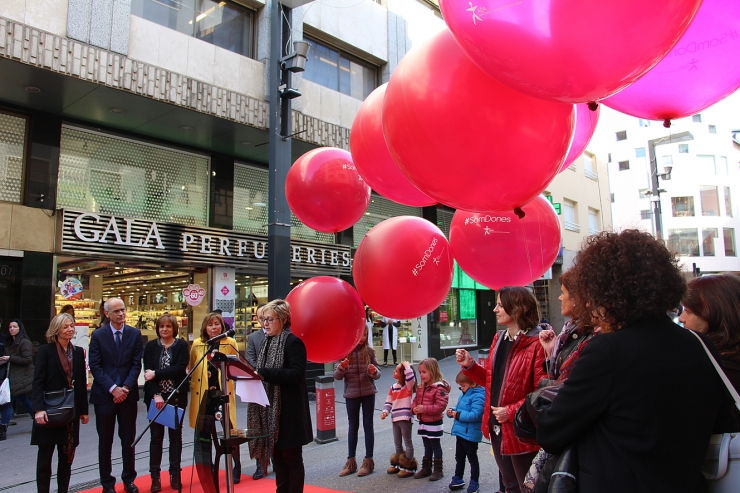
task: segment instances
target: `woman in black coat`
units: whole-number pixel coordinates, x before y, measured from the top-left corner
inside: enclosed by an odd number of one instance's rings
[[[58,452],[57,484],[59,493],[67,493],[70,480],[71,469],[76,447],[79,443],[79,423],[88,424],[88,406],[86,386],[87,377],[84,350],[71,344],[71,340],[75,334],[74,318],[67,314],[60,314],[53,318],[45,335],[49,343],[41,346],[36,357],[36,363],[32,391],[32,404],[35,411],[31,439],[31,444],[39,447],[37,459],[37,492],[42,493],[49,493],[52,470],[51,464],[55,446]],[[44,399],[44,392],[57,391],[73,387],[75,400],[75,417],[69,425],[52,428],[46,428],[39,426],[47,422],[46,405]]]
[[[14,319],[8,325],[8,335],[5,340],[5,347],[4,356],[0,357],[0,365],[7,365],[7,376],[10,380],[11,401],[0,408],[0,440],[4,440],[8,425],[13,415],[14,404],[17,402],[33,417],[32,405],[29,399],[31,392],[34,372],[33,357],[33,346],[20,319]]]
[[[290,331],[290,305],[282,299],[270,301],[263,309],[263,323],[267,336],[261,347],[255,368],[262,378],[270,404],[266,407],[250,403],[248,407],[248,429],[264,431],[267,436],[249,442],[250,456],[258,460],[264,471],[268,465],[271,456],[276,477],[277,493],[299,493],[303,491],[305,474],[301,447],[313,440],[305,375],[307,359],[305,344]]]
[[[178,324],[175,316],[167,313],[158,318],[156,325],[156,331],[158,338],[147,343],[143,355],[143,367],[145,371],[144,401],[148,409],[152,400],[157,409],[161,409],[169,397],[186,377],[189,357],[189,346],[187,342],[176,337],[178,330]],[[164,434],[164,425],[152,421],[150,428],[150,455],[151,493],[161,492],[161,481],[160,476]],[[182,444],[182,429],[179,425],[176,429],[168,428],[169,440],[169,462],[170,484],[173,489],[179,490],[181,486],[180,468]],[[188,385],[182,385],[174,396],[169,403],[185,410],[188,400]]]

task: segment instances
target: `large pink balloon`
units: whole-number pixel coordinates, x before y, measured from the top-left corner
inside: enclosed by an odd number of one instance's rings
[[[410,206],[427,206],[436,204],[435,200],[427,196],[412,185],[400,170],[389,153],[382,130],[382,109],[387,83],[375,89],[364,101],[354,119],[351,130],[350,139],[351,152],[355,164],[361,175],[373,190],[385,197],[399,203]]]
[[[438,308],[449,292],[453,276],[453,263],[448,242],[441,230],[429,221],[417,217],[400,216],[383,221],[371,229],[360,243],[353,260],[353,277],[360,296],[373,310],[389,318],[408,319],[424,315]]]
[[[306,225],[315,230],[327,233],[335,233],[351,227],[362,217],[370,202],[371,190],[359,174],[349,152],[338,148],[324,147],[307,152],[295,162],[288,173],[285,186],[288,203],[295,215]]]
[[[603,101],[608,106],[624,113],[644,119],[663,120],[674,119],[693,115],[714,104],[740,88],[740,4],[737,0],[705,0],[688,30],[677,44],[661,62],[633,84],[615,95]]]
[[[538,1],[480,0],[469,2],[458,0],[440,0],[440,6],[446,23],[467,55],[489,75],[517,90],[539,97],[574,103],[596,101],[615,93],[643,75],[668,52],[686,30],[702,0],[542,0]]]
[[[600,114],[600,105],[594,111],[590,110],[587,104],[576,104],[576,120],[573,138],[570,148],[564,162],[559,171],[561,172],[569,167],[585,150],[595,130]]]
[[[292,290],[285,299],[291,305],[291,330],[298,337],[302,339],[306,347],[308,360],[317,363],[324,363],[338,360],[346,356],[359,342],[362,335],[366,333],[364,305],[360,297],[353,287],[343,280],[326,276],[320,276],[303,281]],[[333,322],[327,321],[328,314]]]
[[[383,128],[389,149],[396,163],[415,186],[435,200],[458,209],[477,211],[490,211],[512,209],[530,201],[544,190],[557,173],[567,152],[575,120],[573,105],[550,102],[527,96],[497,82],[478,69],[461,51],[446,28],[421,46],[413,49],[403,58],[390,79],[383,106]]]
[[[488,213],[474,213],[458,211],[454,214],[450,230],[450,246],[454,257],[461,269],[478,282],[492,289],[499,289],[504,286],[520,286],[529,284],[540,277],[551,267],[557,256],[561,245],[561,234],[558,216],[552,206],[544,197],[540,196],[522,208],[526,215],[521,219],[512,212]]]

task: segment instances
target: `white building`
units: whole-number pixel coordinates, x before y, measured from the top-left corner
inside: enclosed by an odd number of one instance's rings
[[[600,121],[589,149],[594,150],[608,162],[613,221],[615,230],[638,228],[656,234],[655,203],[660,205],[661,234],[669,248],[679,254],[683,270],[690,271],[697,267],[703,274],[740,270],[737,241],[740,225],[738,202],[740,198],[740,146],[732,135],[740,126],[740,95],[736,94],[693,117],[674,120],[670,128],[666,128],[659,122],[643,120],[622,114],[602,105]],[[650,156],[655,155],[659,187],[657,196],[652,191]]]

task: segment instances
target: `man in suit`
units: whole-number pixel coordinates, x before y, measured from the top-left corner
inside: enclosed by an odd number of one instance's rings
[[[123,469],[121,478],[127,493],[138,493],[138,488],[133,484],[136,477],[135,462],[135,451],[132,445],[136,435],[137,402],[139,398],[138,387],[138,377],[141,371],[143,346],[140,330],[125,324],[126,311],[124,302],[118,298],[109,298],[104,304],[104,310],[109,322],[94,331],[91,337],[89,352],[89,366],[94,379],[90,394],[90,403],[95,406],[96,426],[99,437],[99,468],[103,493],[115,493],[115,479],[112,475],[111,453],[116,422],[118,422],[118,434],[121,441]]]
[[[257,359],[262,343],[266,337],[264,327],[262,321],[262,314],[265,304],[263,303],[258,306],[256,312],[257,319],[260,324],[260,328],[254,331],[248,336],[247,343],[247,354],[246,359],[252,367],[256,367]],[[257,461],[256,469],[252,477],[254,480],[263,479],[265,472]]]

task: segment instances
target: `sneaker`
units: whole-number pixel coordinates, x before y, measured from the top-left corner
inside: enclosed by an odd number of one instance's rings
[[[471,479],[467,489],[467,493],[477,493],[479,490],[479,482]]]
[[[453,476],[451,481],[449,485],[449,489],[452,490],[458,490],[464,488],[466,484],[465,481],[461,478],[455,475],[456,476]]]

